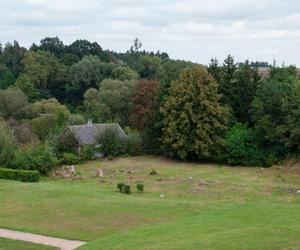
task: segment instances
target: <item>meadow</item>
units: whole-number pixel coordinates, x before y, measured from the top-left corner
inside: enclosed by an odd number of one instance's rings
[[[113,160],[100,160],[88,162],[75,167],[81,177],[77,179],[66,179],[53,175],[44,178],[38,183],[25,183],[13,181],[0,180],[0,228],[4,228],[69,239],[83,240],[89,242],[79,249],[226,249],[299,249],[300,243],[300,195],[297,191],[300,187],[300,168],[294,164],[288,164],[282,167],[261,168],[231,167],[224,165],[174,161],[164,157],[152,156],[141,156],[139,157],[124,157]],[[15,244],[23,243],[0,239],[0,249],[41,249],[27,246],[16,248]],[[116,187],[119,182],[131,184],[132,194],[128,195],[119,193]],[[136,183],[144,183],[145,190],[142,194],[136,191]],[[104,177],[96,177],[97,169],[103,169]],[[158,175],[150,175],[151,170],[156,170]]]

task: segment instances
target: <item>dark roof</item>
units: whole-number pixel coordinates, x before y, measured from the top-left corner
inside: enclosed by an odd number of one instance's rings
[[[68,129],[72,134],[80,145],[83,145],[96,144],[96,140],[99,135],[101,135],[106,129],[111,128],[116,130],[122,140],[123,139],[127,137],[127,136],[118,123],[107,123],[103,124],[91,124],[79,125],[69,126]]]

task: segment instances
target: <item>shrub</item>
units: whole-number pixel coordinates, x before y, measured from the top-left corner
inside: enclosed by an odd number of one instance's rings
[[[144,190],[144,184],[140,183],[138,185],[137,183],[137,187],[136,185],[138,191],[141,192],[145,191]]]
[[[68,120],[68,124],[71,125],[81,125],[86,123],[86,120],[84,116],[80,114],[71,114]]]
[[[32,145],[26,148],[21,148],[16,151],[15,159],[14,160],[12,164],[13,168],[18,168],[26,170],[36,170],[45,175],[55,167],[58,163],[58,161],[52,147],[51,147],[47,144],[40,144],[34,146]]]
[[[81,147],[80,156],[81,160],[85,161],[90,160],[94,160],[96,159],[95,154],[95,149],[93,145],[85,145]]]
[[[40,177],[40,173],[37,171],[24,170],[20,170],[4,168],[0,168],[0,179],[19,180],[25,182],[38,182]]]
[[[238,123],[229,130],[226,135],[225,140],[225,151],[224,158],[227,163],[234,165],[266,166],[267,167],[272,165],[278,161],[278,154],[275,150],[275,148],[266,149],[259,143],[260,139],[257,134],[253,129],[249,128],[245,125]]]
[[[11,169],[4,168],[0,168],[0,179],[16,180],[18,180],[18,178],[19,170]]]
[[[19,180],[23,182],[38,182],[40,177],[40,173],[39,172],[34,170],[35,171],[29,170],[20,170],[19,173]]]
[[[118,183],[117,186],[117,187],[120,193],[121,191],[122,193],[123,187],[125,184],[123,183]]]
[[[72,153],[63,153],[63,154],[62,158],[61,163],[65,164],[70,165],[78,164],[80,162],[80,158],[76,155]]]
[[[126,149],[125,150],[127,154],[132,155],[139,155],[142,153],[143,145],[142,147],[143,141],[142,143],[142,138],[138,132],[136,131],[132,131],[128,134],[125,145]]]
[[[8,127],[5,123],[1,123],[0,121],[0,164],[3,165],[8,165],[12,160],[13,159],[16,148],[16,142],[11,130]]]
[[[101,146],[100,145],[100,150],[107,156],[114,157],[118,156],[124,153],[124,141],[122,141],[116,129],[112,128],[107,128],[104,132],[99,135],[98,136],[97,141]]]
[[[129,185],[125,185],[127,184],[123,185],[122,189],[122,193],[127,194],[131,194],[131,186]]]

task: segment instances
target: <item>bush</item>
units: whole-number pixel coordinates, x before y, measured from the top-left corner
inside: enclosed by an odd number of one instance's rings
[[[81,160],[86,161],[90,160],[94,160],[96,159],[95,154],[95,149],[93,145],[85,145],[81,147],[80,156]]]
[[[16,180],[18,180],[18,178],[19,170],[11,169],[4,168],[0,168],[0,179]]]
[[[38,182],[40,177],[40,173],[38,171],[22,170],[10,169],[4,168],[0,168],[0,179],[19,180],[23,182]]]
[[[144,184],[140,183],[138,185],[137,183],[137,187],[136,185],[138,191],[141,192],[145,191],[144,190]]]
[[[35,171],[29,170],[20,170],[19,173],[19,180],[23,182],[38,182],[40,177],[40,173],[39,172],[34,170]]]
[[[260,139],[257,134],[253,129],[249,128],[245,125],[238,123],[229,130],[226,135],[225,140],[225,153],[223,157],[228,164],[237,165],[259,166],[263,166],[267,167],[272,165],[278,161],[278,154],[275,150],[275,148],[266,149],[259,143]]]
[[[121,191],[122,193],[123,187],[125,184],[123,183],[118,183],[117,186],[117,187],[120,193]]]
[[[5,123],[1,123],[0,121],[0,164],[5,166],[11,163],[12,159],[13,159],[16,148],[16,142],[11,130],[8,127]]]
[[[127,194],[131,194],[131,186],[129,185],[125,185],[127,184],[123,185],[122,189],[122,193]]]
[[[76,155],[72,153],[63,153],[63,154],[62,158],[61,163],[65,164],[70,165],[78,164],[80,162],[80,158]]]
[[[100,145],[100,149],[105,155],[106,156],[111,157],[115,157],[120,155],[124,153],[124,141],[120,139],[120,137],[116,129],[112,128],[107,128],[105,131],[98,136],[97,141],[101,146]]]
[[[133,131],[129,133],[127,137],[126,142],[125,144],[126,148],[125,150],[127,154],[132,155],[139,155],[142,153],[143,145],[142,137],[140,135],[137,131]]]
[[[19,168],[25,170],[36,170],[40,172],[41,174],[45,175],[55,167],[58,163],[58,161],[52,147],[51,147],[47,144],[41,144],[33,146],[34,145],[32,145],[26,148],[21,148],[16,151],[15,159],[14,160],[12,164],[11,164],[13,168]]]

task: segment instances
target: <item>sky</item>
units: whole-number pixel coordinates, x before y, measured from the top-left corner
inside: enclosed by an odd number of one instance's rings
[[[58,36],[66,45],[77,39],[85,39],[98,42],[103,48],[118,51],[126,51],[137,37],[142,41],[144,49],[154,51],[160,50],[168,53],[171,58],[187,60],[200,63],[207,64],[212,57],[216,57],[221,61],[229,54],[233,55],[237,61],[248,59],[252,61],[258,60],[272,62],[274,58],[278,63],[293,64],[300,66],[300,0],[294,0],[164,0],[11,0],[0,0],[0,40],[3,44],[9,41],[17,40],[22,46],[29,47],[33,42],[38,43],[43,38],[49,36]]]

